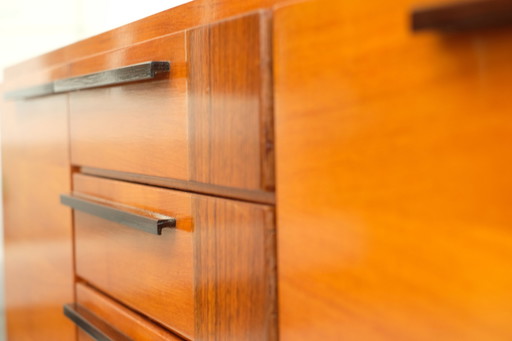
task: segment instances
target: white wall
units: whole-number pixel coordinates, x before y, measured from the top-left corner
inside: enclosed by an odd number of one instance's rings
[[[192,0],[171,0],[167,1],[149,0],[139,1],[117,0],[0,0],[0,83],[3,79],[3,69],[9,66],[80,40],[173,7]],[[0,331],[0,340],[5,340],[5,324],[3,304],[3,230],[2,226],[3,218],[2,211],[0,210]]]

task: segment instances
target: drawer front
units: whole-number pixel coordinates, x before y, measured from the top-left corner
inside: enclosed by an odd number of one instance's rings
[[[77,283],[76,288],[76,302],[82,307],[93,314],[99,319],[128,337],[134,340],[148,341],[173,340],[180,341],[182,339],[154,324],[137,313],[130,310],[108,297],[100,293],[91,287],[81,283]],[[80,329],[79,332],[79,340],[91,340],[89,335]]]
[[[76,271],[77,275],[125,304],[157,321],[185,337],[192,338],[194,322],[193,275],[193,235],[191,221],[191,194],[184,193],[79,175],[74,175],[74,193],[93,197],[174,217],[176,221],[176,228],[163,228],[160,236],[136,229],[127,225],[118,223],[74,209]]]
[[[123,66],[150,61],[169,61],[171,70],[167,75],[161,75],[149,81],[85,90],[70,93],[71,158],[74,165],[110,171],[124,172],[126,176],[140,175],[205,185],[254,191],[273,192],[273,134],[271,94],[269,18],[260,12],[239,18],[167,36],[127,48],[76,62],[71,67],[71,75],[76,76],[113,69]]]
[[[189,171],[186,64],[184,33],[179,33],[125,49],[90,58],[73,64],[71,68],[73,76],[115,69],[124,66],[150,61],[170,61],[171,71],[150,81],[72,92],[70,94],[70,115],[71,159],[73,164],[78,165],[187,180]]]
[[[188,339],[204,339],[213,338],[236,340],[272,340],[276,339],[275,250],[274,209],[269,206],[193,194],[79,174],[75,174],[73,198],[90,204],[64,202],[74,207],[76,275],[91,285],[133,309]],[[175,226],[163,228],[160,235],[142,226],[149,225],[153,221],[149,217],[156,217],[159,224],[174,220]],[[134,225],[134,219],[142,223]]]

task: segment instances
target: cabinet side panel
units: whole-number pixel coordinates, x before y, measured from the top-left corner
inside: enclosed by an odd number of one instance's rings
[[[510,175],[512,171],[512,106],[510,100],[511,59],[510,28],[454,34],[414,34],[409,27],[410,10],[419,2],[414,0],[360,2],[356,1],[319,0],[282,8],[275,13],[277,191],[280,327],[281,340],[507,340],[512,338],[512,278],[510,270],[512,266],[512,183]]]

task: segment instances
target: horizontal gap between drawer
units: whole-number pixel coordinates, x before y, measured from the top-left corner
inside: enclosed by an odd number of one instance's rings
[[[124,308],[146,320],[151,323],[159,327],[181,339],[185,341],[191,340],[183,336],[170,329],[166,326],[154,320],[150,317],[141,312],[130,307],[125,304],[97,287],[86,280],[76,275],[75,276],[75,285],[78,283],[88,286],[102,295],[113,301],[118,305]]]
[[[177,190],[227,199],[234,199],[247,202],[264,204],[275,205],[275,193],[271,192],[243,190],[187,181],[144,175],[92,168],[88,167],[75,167],[79,172],[86,175],[91,175],[103,178],[118,180],[139,184],[148,185],[169,189]]]

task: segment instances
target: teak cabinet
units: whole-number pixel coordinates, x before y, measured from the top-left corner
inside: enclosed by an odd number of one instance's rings
[[[512,339],[512,245],[511,174],[512,106],[508,98],[511,75],[512,6],[502,0],[417,3],[413,0],[360,2],[332,0],[197,0],[7,68],[1,106],[7,328],[8,340],[484,340]]]

